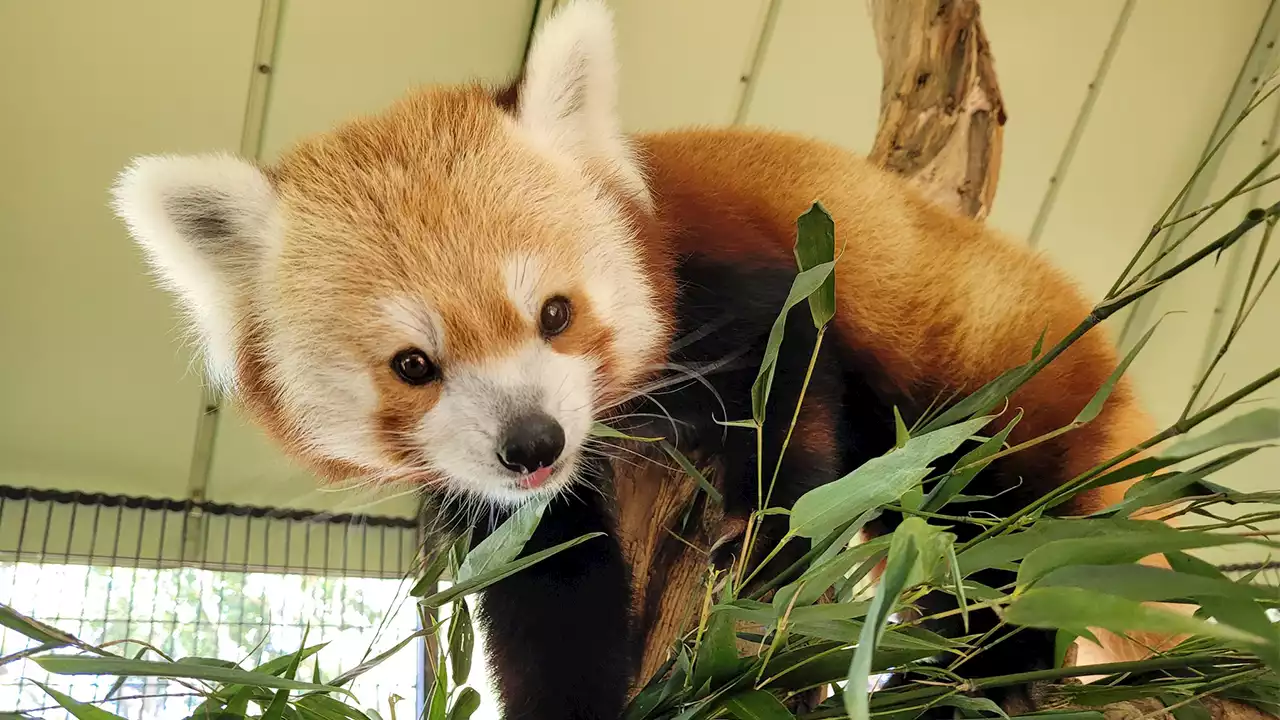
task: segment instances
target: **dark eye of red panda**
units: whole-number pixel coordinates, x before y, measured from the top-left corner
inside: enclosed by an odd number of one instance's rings
[[[422,385],[439,379],[440,374],[439,369],[426,355],[423,351],[416,348],[409,348],[399,352],[392,358],[391,365],[393,370],[401,380],[410,385]]]
[[[571,309],[569,300],[561,296],[549,298],[542,308],[539,319],[540,330],[545,337],[552,337],[565,331],[570,323]]]

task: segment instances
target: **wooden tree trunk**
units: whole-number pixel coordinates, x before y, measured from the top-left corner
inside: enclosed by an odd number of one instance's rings
[[[990,47],[981,23],[978,0],[871,0],[871,10],[883,72],[879,125],[870,160],[909,179],[916,187],[940,205],[981,220],[988,215],[997,187],[1002,146],[1002,132],[1006,117]]]
[[[1005,114],[976,0],[871,0],[872,14],[884,69],[880,125],[872,160],[909,178],[939,204],[978,218],[986,217],[995,191]],[[714,505],[702,503],[685,513],[698,496],[691,479],[648,463],[640,467],[624,463],[616,468],[620,536],[634,572],[633,594],[638,624],[644,639],[643,659],[634,690],[638,690],[663,664],[676,638],[695,622],[704,590],[705,552],[721,538],[737,532]],[[684,533],[676,525],[686,517]]]

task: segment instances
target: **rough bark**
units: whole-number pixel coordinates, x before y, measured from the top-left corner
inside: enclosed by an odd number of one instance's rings
[[[871,0],[871,10],[883,72],[879,126],[870,158],[884,167],[904,176],[938,204],[981,220],[988,215],[995,195],[1002,150],[1002,133],[1006,117],[991,50],[981,23],[978,0]]]

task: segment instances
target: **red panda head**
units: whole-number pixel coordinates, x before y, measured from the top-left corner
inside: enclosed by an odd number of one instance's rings
[[[602,3],[577,1],[558,13],[534,39],[515,109],[500,108],[494,93],[476,85],[420,90],[382,112],[303,141],[266,169],[227,155],[141,157],[122,174],[114,191],[115,206],[162,281],[176,294],[192,320],[210,371],[293,456],[329,478],[360,476],[433,483],[493,501],[512,502],[564,488],[574,477],[592,422],[633,387],[662,356],[670,331],[660,279],[641,240],[651,207],[644,180],[616,119],[611,18]]]

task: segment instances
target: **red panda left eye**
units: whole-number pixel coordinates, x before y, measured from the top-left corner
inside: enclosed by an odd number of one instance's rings
[[[539,322],[540,331],[544,336],[549,337],[557,335],[565,331],[570,323],[571,314],[570,300],[561,296],[551,297],[544,305],[540,313]]]

